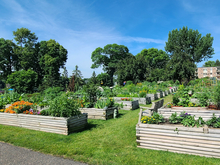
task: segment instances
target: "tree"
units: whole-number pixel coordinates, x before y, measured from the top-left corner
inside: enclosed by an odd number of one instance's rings
[[[170,60],[167,65],[166,71],[165,71],[167,79],[171,79],[176,81],[177,80],[182,83],[184,79],[188,79],[187,80],[188,83],[191,77],[192,78],[193,77],[195,73],[196,66],[195,64],[191,62],[191,59],[189,55],[184,52],[174,52],[178,54],[173,54],[172,58]]]
[[[117,72],[116,72],[118,79],[118,83],[122,85],[124,81],[133,80],[131,81],[135,84],[142,81],[146,80],[146,72],[147,64],[146,60],[144,56],[132,56],[129,58],[127,58],[119,62],[117,66]]]
[[[209,61],[205,62],[206,63],[202,66],[205,67],[212,67],[216,66],[216,62],[214,61]]]
[[[182,80],[183,78],[190,79],[190,77],[194,77],[195,65],[195,63],[202,62],[200,61],[205,60],[211,58],[214,53],[214,49],[212,48],[213,38],[210,34],[205,34],[207,35],[202,37],[198,30],[188,29],[187,27],[183,27],[183,28],[178,30],[176,29],[171,31],[168,36],[168,40],[166,43],[165,49],[169,54],[170,58],[169,67],[167,68],[169,72],[173,74],[169,76],[177,78],[178,76],[178,80]],[[174,68],[180,68],[181,72],[176,69],[172,70]],[[177,62],[180,65],[178,66],[177,67]],[[193,69],[191,70],[185,70],[187,69]],[[179,62],[178,61],[178,60],[182,62],[181,63]],[[182,73],[183,71],[187,73]]]
[[[30,93],[34,92],[34,88],[36,87],[37,79],[37,73],[30,69],[26,71],[24,70],[16,71],[9,75],[7,81],[7,83],[9,83],[11,87],[12,88],[19,93]]]
[[[60,76],[59,70],[63,67],[67,59],[67,50],[61,45],[54,40],[50,39],[52,40],[46,41],[42,41],[40,42],[39,59],[40,66],[42,69],[42,70],[44,77],[43,86],[48,87],[59,86],[59,82]]]
[[[215,63],[216,63],[216,66],[220,66],[220,61],[217,59]]]
[[[101,73],[97,75],[97,81],[99,85],[106,86],[111,86],[111,80],[110,76],[106,73]]]
[[[207,59],[212,58],[212,56],[214,53],[214,48],[212,48],[213,40],[213,36],[212,38],[210,33],[209,33],[202,37],[198,30],[188,29],[187,27],[183,27],[183,28],[178,30],[176,29],[171,32],[169,32],[168,38],[168,42],[166,42],[165,50],[171,54],[171,55],[175,53],[176,52],[184,52],[189,55],[191,60],[193,63],[197,63]]]
[[[16,46],[11,40],[6,40],[2,38],[0,38],[0,63],[1,79],[5,80],[6,81],[8,75],[9,75],[14,71],[19,70],[19,62],[18,57],[15,53],[14,50]]]
[[[148,49],[143,49],[139,54],[138,52],[137,56],[142,56],[144,57],[147,64],[146,69],[146,75],[147,73],[146,80],[149,81],[155,81],[162,80],[163,78],[164,72],[164,68],[165,68],[168,61],[169,61],[169,57],[167,53],[165,51],[156,49],[157,48],[152,48]]]
[[[77,68],[79,68],[76,64],[75,69],[74,71],[73,69],[74,80],[75,86],[74,91],[80,90],[79,89],[79,87],[83,85],[83,77],[81,71]]]
[[[103,48],[99,47],[95,49],[96,50],[92,52],[91,60],[92,58],[93,63],[91,67],[92,69],[97,68],[101,66],[104,68],[102,69],[108,73],[106,74],[109,74],[111,78],[111,85],[113,85],[113,76],[116,71],[117,65],[120,61],[130,56],[131,56],[127,47],[123,45],[112,44],[108,44]]]
[[[95,71],[93,71],[92,76],[90,79],[90,82],[88,83],[93,84],[97,84],[99,82],[97,80]]]
[[[14,38],[17,43],[18,47],[17,45],[16,53],[18,54],[20,63],[22,68],[22,69],[26,70],[30,69],[34,69],[40,66],[38,64],[37,52],[35,48],[35,46],[37,43],[38,37],[34,34],[36,33],[31,33],[31,31],[29,29],[25,28],[18,28],[17,31],[13,31]]]
[[[68,72],[65,66],[63,69],[63,72],[61,78],[61,85],[65,90],[67,88],[69,83]]]

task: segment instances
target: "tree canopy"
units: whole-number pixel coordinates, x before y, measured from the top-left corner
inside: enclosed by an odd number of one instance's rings
[[[145,58],[146,64],[146,80],[151,81],[155,81],[162,80],[164,77],[164,70],[168,61],[169,61],[169,57],[167,53],[165,51],[156,49],[157,48],[151,48],[149,49],[143,49],[139,54],[138,52],[137,56],[143,56]]]
[[[104,71],[105,71],[110,75],[111,79],[111,84],[113,84],[113,76],[116,71],[117,65],[120,61],[130,56],[129,50],[126,46],[122,45],[112,44],[108,44],[103,48],[99,47],[95,49],[96,50],[92,52],[92,54],[91,58],[93,63],[91,67],[92,69],[102,66]]]
[[[202,37],[202,36],[198,31],[198,30],[189,29],[186,27],[181,28],[183,29],[175,29],[170,32],[169,31],[168,40],[166,43],[165,50],[169,53],[170,59],[167,69],[169,73],[169,76],[173,78],[174,80],[177,79],[181,82],[184,78],[188,80],[194,76],[195,69],[196,67],[195,63],[202,62],[200,61],[205,60],[211,58],[214,53],[214,49],[212,47],[213,41],[213,37],[211,37],[211,34],[205,34],[207,35]]]
[[[220,61],[218,59],[215,61],[210,61],[204,62],[206,63],[202,66],[205,67],[211,67],[220,66]]]
[[[132,56],[130,57],[120,61],[117,66],[117,72],[116,72],[118,80],[118,83],[122,85],[124,81],[126,81],[131,80],[134,84],[138,82],[142,82],[142,81],[146,80],[146,72],[147,64],[146,60],[144,56]]]

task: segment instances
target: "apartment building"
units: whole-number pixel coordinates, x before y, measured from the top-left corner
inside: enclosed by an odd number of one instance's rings
[[[219,79],[220,79],[220,67],[201,67],[197,68],[197,69],[195,73],[195,76],[199,77],[197,78],[210,77],[215,77]]]

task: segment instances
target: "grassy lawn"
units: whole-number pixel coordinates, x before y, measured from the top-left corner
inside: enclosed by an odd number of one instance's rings
[[[67,136],[25,129],[17,127],[0,125],[0,141],[10,143],[16,146],[26,147],[27,148],[44,153],[72,159],[90,164],[102,164],[106,165],[111,164],[124,164],[128,165],[145,164],[156,164],[162,165],[166,164],[171,165],[182,165],[186,164],[197,165],[201,165],[220,164],[220,159],[202,157],[183,154],[172,153],[164,151],[157,151],[137,148],[136,142],[136,132],[135,127],[138,121],[138,116],[139,110],[130,111],[120,110],[120,118],[105,121],[99,120],[88,120],[89,124],[86,130],[76,133]],[[172,96],[167,96],[165,99],[165,103],[171,100]]]

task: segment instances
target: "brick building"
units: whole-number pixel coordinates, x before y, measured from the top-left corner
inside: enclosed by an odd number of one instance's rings
[[[197,68],[197,71],[195,72],[195,76],[199,77],[197,78],[210,77],[215,77],[219,79],[220,79],[220,68],[219,66],[217,67],[201,67]]]

